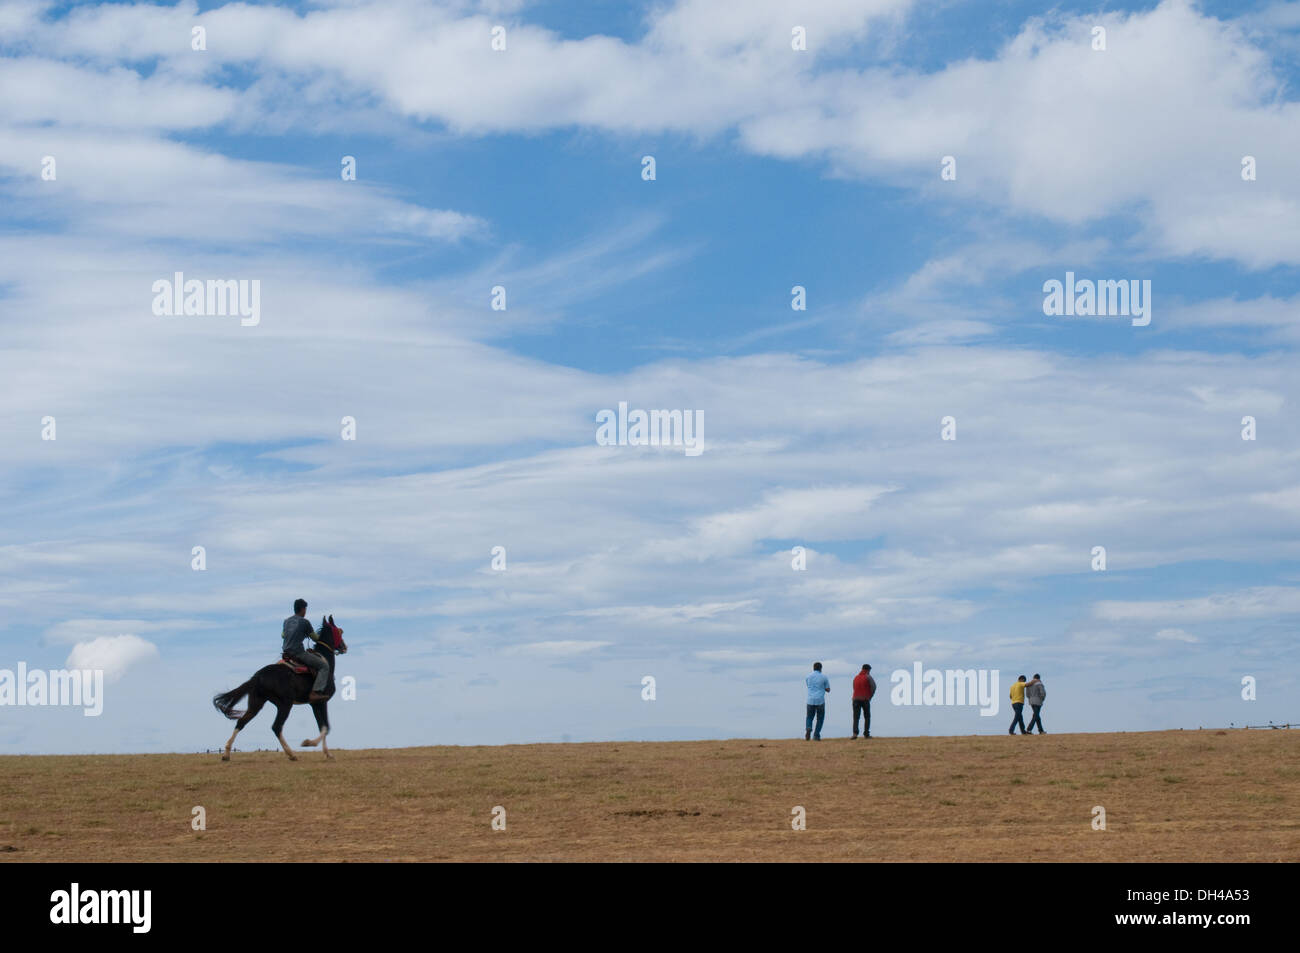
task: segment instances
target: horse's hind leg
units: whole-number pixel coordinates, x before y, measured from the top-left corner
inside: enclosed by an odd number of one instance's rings
[[[290,760],[298,760],[285,740],[282,733],[283,727],[292,709],[292,702],[276,701],[277,716],[272,726],[273,732]]]
[[[244,715],[239,718],[232,734],[225,747],[222,757],[223,762],[230,760],[231,748],[238,734],[249,721],[259,712],[266,702],[266,698],[250,693],[249,698],[249,706]]]
[[[231,748],[240,729],[237,725],[225,746],[221,758],[224,761],[229,761],[230,759]]]

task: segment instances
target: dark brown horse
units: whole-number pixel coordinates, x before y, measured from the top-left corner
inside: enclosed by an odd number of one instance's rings
[[[334,676],[336,654],[346,653],[347,647],[343,639],[343,630],[335,625],[330,615],[322,619],[320,630],[315,636],[316,644],[313,650],[325,658],[328,665],[328,679],[325,690],[326,699],[313,702],[308,701],[315,674],[301,666],[288,665],[280,662],[265,666],[234,690],[214,696],[213,704],[220,713],[238,723],[224,749],[222,760],[229,760],[232,745],[237,735],[268,701],[277,708],[277,716],[272,725],[272,730],[290,760],[297,760],[283,736],[282,728],[295,704],[310,704],[320,731],[318,738],[304,741],[303,746],[314,746],[319,743],[327,759],[332,759],[325,740],[329,730],[327,703],[335,691]],[[247,711],[233,708],[246,695],[248,699]]]

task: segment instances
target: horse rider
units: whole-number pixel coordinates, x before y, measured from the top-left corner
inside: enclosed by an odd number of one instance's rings
[[[307,701],[312,702],[324,700],[329,697],[324,691],[328,678],[328,663],[323,657],[316,653],[304,650],[303,645],[305,639],[315,639],[315,633],[311,624],[305,616],[308,603],[299,597],[293,604],[294,614],[284,621],[282,633],[283,638],[282,647],[283,655],[315,670],[315,679]]]

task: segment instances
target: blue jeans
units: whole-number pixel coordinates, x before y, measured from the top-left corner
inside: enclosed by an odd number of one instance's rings
[[[1036,724],[1040,733],[1045,733],[1042,724],[1040,714],[1042,705],[1035,705],[1031,704],[1031,708],[1033,713],[1033,717],[1028,726],[1026,732],[1031,731]]]
[[[1015,734],[1015,728],[1019,725],[1022,734],[1028,734],[1023,719],[1023,702],[1021,703],[1013,703],[1012,706],[1014,713],[1014,717],[1010,727],[1009,734]]]
[[[819,739],[825,716],[825,703],[817,705],[808,704],[806,716],[806,733],[814,730],[814,715],[816,719],[816,725],[814,733],[814,737]]]

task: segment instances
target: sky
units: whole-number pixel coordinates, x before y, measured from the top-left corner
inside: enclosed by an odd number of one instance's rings
[[[102,669],[104,710],[0,703],[0,753],[206,751],[230,733],[209,701],[278,657],[281,625],[298,596],[344,628],[354,696],[330,704],[334,747],[801,736],[811,662],[830,676],[826,735],[849,734],[851,676],[869,662],[879,685],[872,734],[887,736],[1005,732],[1011,679],[1041,673],[1048,732],[1155,730],[1299,721],[1300,398],[1300,2],[1045,4],[904,0],[581,2],[338,0],[299,4],[2,3],[0,27],[0,670]],[[998,672],[1000,707],[896,704],[894,675],[914,668]],[[598,417],[620,407],[680,410],[702,426],[702,452],[598,440]],[[161,314],[155,282],[188,279],[258,283],[256,313]],[[1050,281],[1147,287],[1148,317],[1046,313]],[[266,713],[239,738],[243,748],[275,745]],[[285,736],[316,734],[308,710],[295,709]]]

